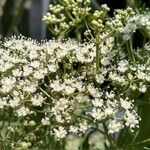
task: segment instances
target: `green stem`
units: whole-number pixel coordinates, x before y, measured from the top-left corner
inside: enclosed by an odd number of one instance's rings
[[[79,26],[75,28],[77,29],[75,31],[76,37],[78,42],[81,42],[81,35]]]
[[[131,144],[134,146],[138,145],[145,144],[150,142],[150,139],[145,139],[147,140],[144,140],[140,142],[134,143],[136,144]]]
[[[107,127],[106,127],[105,123],[103,123],[103,127],[104,129],[105,135],[107,138],[110,144],[110,148],[116,150],[118,149],[116,144],[115,144],[110,136],[109,136]]]
[[[99,45],[97,41],[96,43],[96,67],[97,73],[99,70]]]
[[[104,128],[105,135],[107,138],[111,146],[112,145],[113,145],[112,141],[109,135],[108,136],[108,131],[106,126],[104,122],[103,124],[103,128]]]
[[[137,139],[138,136],[140,131],[137,131],[135,134],[135,135],[132,141],[132,144],[134,144],[136,139]]]
[[[134,51],[133,46],[133,38],[131,37],[130,41],[129,39],[129,44],[131,55],[133,62],[135,63]]]
[[[90,121],[93,121],[91,119],[84,116],[76,113],[74,111],[73,114],[74,115],[80,118]]]
[[[52,97],[45,91],[43,89],[39,87],[39,88],[41,91],[42,92],[47,96],[53,100],[56,100]]]

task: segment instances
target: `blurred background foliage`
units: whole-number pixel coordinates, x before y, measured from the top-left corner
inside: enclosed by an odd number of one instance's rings
[[[48,30],[46,26],[42,21],[42,17],[48,10],[48,5],[51,3],[56,3],[59,1],[57,0],[0,0],[0,38],[3,39],[4,37],[8,37],[12,35],[17,35],[21,34],[25,36],[30,37],[39,41],[42,40],[46,39],[50,39],[53,35]],[[92,5],[93,10],[99,9],[100,5],[106,3],[110,8],[111,9],[109,13],[110,16],[113,16],[113,13],[114,9],[124,9],[129,6],[135,9],[137,13],[148,8],[150,8],[150,0],[92,0],[91,6]],[[140,105],[139,110],[140,115],[142,119],[140,127],[140,131],[137,133],[137,137],[138,141],[142,141],[146,139],[150,139],[150,90],[150,88],[148,93],[147,91],[147,94],[140,95],[139,99],[140,103],[137,105]],[[136,31],[134,39],[135,43],[135,48],[139,47],[142,42],[142,35]],[[146,148],[150,148],[150,140],[149,141],[145,141],[144,145],[146,145],[145,149]],[[75,38],[76,34],[73,30],[70,34],[70,36]],[[130,138],[126,138],[119,142],[124,142],[128,143],[128,140],[130,140]],[[142,149],[138,144],[137,146],[137,150],[142,150]],[[81,33],[82,35],[82,31],[78,31]]]
[[[52,37],[51,33],[50,33],[46,27],[46,26],[42,21],[42,16],[47,12],[48,8],[48,4],[52,3],[56,3],[60,0],[0,0],[0,30],[1,38],[12,35],[16,35],[21,34],[25,36],[30,37],[36,39],[40,41],[42,39],[48,39]],[[120,9],[125,8],[129,6],[133,7],[137,12],[146,7],[150,7],[150,0],[92,0],[92,3],[91,3],[93,10],[98,9],[99,9],[100,5],[105,3],[109,6],[111,10],[109,13],[110,16],[113,16],[113,10],[118,8]],[[74,37],[76,33],[72,32],[70,36]]]

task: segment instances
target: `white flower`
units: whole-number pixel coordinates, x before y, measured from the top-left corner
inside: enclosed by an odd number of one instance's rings
[[[13,91],[13,95],[17,97],[18,95],[19,97],[19,92],[15,90]]]
[[[9,101],[9,105],[14,108],[15,107],[19,106],[20,100],[20,98],[18,97],[13,97],[13,99]]]
[[[118,64],[118,70],[123,73],[127,71],[129,62],[126,60],[121,60]]]
[[[74,87],[70,86],[64,86],[64,93],[68,95],[74,93],[75,89]]]
[[[140,79],[144,80],[146,76],[147,75],[143,72],[139,70],[137,72],[137,78]]]
[[[140,85],[139,90],[140,92],[144,93],[148,90],[147,89],[146,85]]]
[[[102,83],[103,83],[105,79],[103,75],[101,74],[97,75],[96,76],[96,81],[101,84]]]
[[[24,67],[23,65],[23,76],[28,76],[33,72],[33,68],[29,66],[25,65]]]
[[[13,89],[14,85],[15,87],[16,79],[13,77],[6,77],[4,78],[0,81],[2,85],[1,91],[5,93],[6,93]]]
[[[97,98],[101,97],[102,93],[98,91],[98,89],[93,86],[89,84],[87,87],[87,88],[89,92],[93,97]]]
[[[29,53],[29,58],[32,59],[38,58],[38,54],[36,50],[32,49]]]
[[[110,99],[113,99],[115,96],[115,94],[112,90],[110,93],[106,92],[106,97]]]
[[[104,112],[106,117],[114,114],[115,110],[114,112],[113,108],[109,107],[104,109],[106,110]]]
[[[21,77],[22,73],[23,72],[19,69],[16,69],[12,71],[13,76],[17,77]]]
[[[108,133],[111,134],[118,132],[123,128],[124,128],[124,125],[120,122],[116,122],[118,121],[114,120],[110,122],[108,126]]]
[[[137,30],[137,25],[132,23],[128,23],[127,26],[124,27],[124,31],[122,31],[126,34],[129,34],[133,32],[135,32],[136,28]]]
[[[49,64],[48,66],[47,64],[48,70],[48,71],[52,72],[56,72],[57,70],[57,66],[54,64]]]
[[[94,108],[93,109],[90,113],[90,114],[94,119],[95,120],[100,120],[104,119],[105,115],[103,111],[102,110],[102,109],[97,108],[99,109]]]
[[[69,103],[68,99],[62,98],[58,100],[57,101],[56,103],[55,101],[55,105],[51,108],[51,112],[55,117],[56,121],[60,123],[62,123],[66,120],[63,119],[65,115],[65,119],[70,118],[68,112],[66,111],[69,111],[69,105],[70,101]]]
[[[103,105],[103,100],[102,99],[94,98],[96,99],[92,100],[92,104],[96,107],[102,107]]]
[[[55,91],[59,92],[64,89],[63,88],[63,87],[59,80],[54,80],[51,84],[50,82],[50,87]]]
[[[41,70],[34,71],[33,77],[36,79],[43,79],[44,77],[47,73],[47,69],[39,69]]]
[[[101,64],[105,66],[109,65],[110,64],[110,60],[112,60],[108,57],[103,57],[101,60]]]
[[[78,128],[72,125],[69,127],[69,132],[76,134],[78,133]]]
[[[24,87],[23,88],[24,91],[31,93],[35,92],[37,88],[37,84],[30,84],[32,85],[28,85]]]
[[[121,75],[117,74],[114,72],[115,73],[111,72],[110,71],[109,78],[113,81],[118,82],[123,84],[124,86],[126,83],[126,81],[123,75],[122,77]]]
[[[40,64],[40,62],[38,61],[32,61],[30,64],[31,67],[35,68],[39,68]]]
[[[29,114],[30,112],[29,108],[22,106],[21,108],[16,111],[19,117],[23,117]]]
[[[106,45],[102,45],[104,46],[101,46],[100,50],[102,55],[103,53],[104,55],[109,53],[110,52],[108,47]]]
[[[65,138],[67,134],[67,132],[64,127],[60,126],[59,125],[58,129],[54,129],[54,135],[56,136],[58,140]]]
[[[138,127],[139,127],[139,120],[140,120],[136,112],[135,111],[129,112],[131,111],[126,111],[126,115],[125,116],[124,115],[125,125],[130,127],[131,131],[133,131],[133,128]]]
[[[133,108],[132,107],[132,106],[131,102],[130,102],[126,100],[123,100],[122,98],[120,99],[121,107],[122,107],[126,110]]]
[[[83,83],[80,81],[76,81],[78,82],[74,83],[73,87],[77,89],[78,89],[79,92],[84,92],[85,91],[85,87]]]
[[[34,106],[42,106],[42,102],[43,103],[45,99],[41,94],[38,94],[34,95],[32,98],[31,96],[31,101]]]
[[[84,122],[80,123],[79,124],[79,131],[83,133],[85,133],[89,127],[89,126],[85,120]]]
[[[4,60],[0,60],[0,70],[1,72],[5,72],[6,71],[14,66],[13,63],[9,62],[5,62]]]
[[[44,117],[46,118],[42,118],[41,123],[45,126],[46,126],[50,125],[50,121],[48,117]]]

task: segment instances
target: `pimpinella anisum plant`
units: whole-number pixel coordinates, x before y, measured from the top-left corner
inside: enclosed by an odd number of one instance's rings
[[[62,0],[60,4],[50,7],[51,11],[43,18],[49,26],[51,30],[54,30],[61,39],[55,39],[39,43],[31,39],[28,39],[22,36],[6,39],[0,43],[0,129],[0,145],[2,149],[25,150],[56,150],[67,149],[67,139],[77,137],[81,139],[78,149],[109,149],[122,150],[144,148],[149,140],[137,141],[139,130],[140,115],[138,101],[139,103],[141,94],[148,94],[150,78],[150,63],[149,59],[150,53],[150,45],[149,41],[150,35],[150,16],[148,11],[137,15],[131,8],[116,11],[114,18],[110,18],[106,13],[110,10],[106,5],[102,5],[100,9],[93,12],[90,9],[90,1],[72,0]],[[80,43],[73,39],[68,39],[61,38],[73,28],[82,25],[88,29],[85,32],[85,36],[88,40],[84,42]],[[144,34],[144,38],[142,46],[135,49],[133,43],[133,35],[137,30]],[[103,136],[103,146],[97,147],[91,144],[90,138],[94,133],[98,133]]]

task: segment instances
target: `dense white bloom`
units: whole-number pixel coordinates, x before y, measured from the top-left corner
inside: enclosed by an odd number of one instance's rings
[[[90,7],[90,0],[61,0],[55,5],[50,5],[50,12],[42,19],[49,25],[52,34],[60,38],[39,42],[35,41],[22,36],[16,37],[15,36],[0,42],[0,99],[1,123],[6,127],[1,129],[3,134],[7,131],[7,123],[1,121],[8,117],[8,134],[2,141],[7,142],[8,146],[13,149],[37,149],[40,147],[46,148],[50,137],[55,136],[57,141],[65,138],[70,134],[77,136],[86,136],[92,131],[99,129],[106,133],[103,135],[111,134],[111,140],[116,140],[115,143],[120,137],[120,131],[124,129],[129,129],[132,131],[139,126],[140,118],[135,108],[141,106],[136,103],[140,101],[141,92],[147,95],[150,79],[150,45],[148,39],[150,32],[150,17],[149,13],[137,14],[130,8],[122,10],[115,10],[114,17],[110,18],[108,14],[109,9],[106,5],[102,5],[100,9],[93,12]],[[75,32],[81,29],[84,23],[83,31],[88,26],[85,36],[88,41],[85,40],[81,43],[74,39],[64,39],[65,35],[72,31],[76,30]],[[143,33],[147,36],[142,35],[145,40],[137,49],[134,45],[134,34],[137,30]],[[11,146],[10,146],[6,139],[10,139]],[[105,136],[105,143],[107,146],[107,141]],[[2,115],[7,114],[4,119]],[[13,137],[19,137],[14,140]]]
[[[99,51],[101,55],[100,60],[100,67],[98,71],[96,69],[96,48],[95,44],[86,42],[82,44],[70,39],[62,41],[60,40],[51,40],[40,44],[30,39],[18,39],[13,38],[4,44],[16,50],[12,52],[10,48],[5,47],[5,50],[0,50],[1,55],[0,58],[0,70],[1,74],[0,87],[0,92],[2,92],[0,99],[0,108],[3,109],[6,107],[17,113],[18,120],[19,118],[24,117],[26,126],[29,126],[31,120],[35,121],[35,124],[41,125],[45,128],[49,127],[59,141],[60,140],[66,137],[68,133],[71,133],[79,135],[86,133],[94,125],[100,124],[102,122],[106,123],[108,129],[108,133],[112,134],[118,132],[126,126],[132,130],[138,126],[140,118],[134,109],[134,105],[130,99],[131,90],[138,90],[138,92],[146,92],[147,86],[147,82],[149,82],[148,76],[150,73],[150,68],[138,62],[138,66],[134,66],[129,60],[125,59],[126,55],[119,49],[119,54],[114,48],[114,38],[110,37],[105,42],[100,44]],[[126,90],[129,90],[128,95],[126,95]],[[104,38],[107,34],[102,35]],[[36,130],[40,130],[38,127]]]

